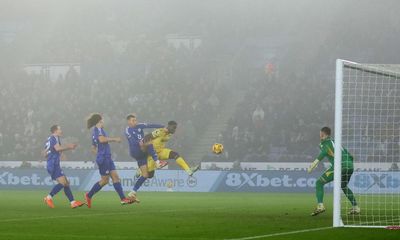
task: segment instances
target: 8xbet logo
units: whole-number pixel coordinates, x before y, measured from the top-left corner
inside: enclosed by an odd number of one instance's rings
[[[363,188],[367,190],[373,188],[371,187],[376,187],[382,189],[392,188],[396,188],[400,187],[400,179],[388,174],[374,174],[370,173],[372,174],[360,174],[355,176],[355,184],[354,182],[355,187],[359,188]]]

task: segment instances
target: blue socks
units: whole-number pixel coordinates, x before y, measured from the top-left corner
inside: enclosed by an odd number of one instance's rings
[[[57,194],[60,190],[64,188],[65,195],[66,195],[70,202],[74,201],[74,198],[71,190],[69,186],[68,187],[64,187],[61,183],[57,183],[59,184],[55,185],[49,194],[52,197]]]
[[[118,183],[113,183],[114,188],[118,194],[121,200],[125,198],[125,196],[123,192],[122,186],[120,182],[116,182]]]
[[[158,156],[154,148],[153,144],[149,144],[147,147],[148,154],[149,153],[152,157],[155,162],[156,161],[158,160]]]
[[[64,187],[64,190],[65,194],[69,200],[70,202],[74,201],[74,199],[73,195],[69,186],[68,187]]]
[[[49,194],[51,197],[52,197],[58,193],[64,186],[62,184],[58,183],[59,184],[55,185]]]
[[[90,198],[92,198],[94,194],[95,194],[102,189],[102,186],[98,183],[100,182],[96,182],[93,186],[91,190],[89,191],[88,196]],[[114,183],[113,185],[120,198],[123,199],[125,198],[125,196],[123,192],[122,186],[120,182],[116,182],[118,183]]]
[[[142,176],[140,176],[137,180],[133,189],[134,192],[137,192],[138,190],[143,184],[146,180],[148,178],[146,178]]]
[[[93,186],[91,190],[89,191],[88,196],[90,198],[92,198],[94,194],[101,190],[102,186],[100,186],[99,182],[96,182]]]

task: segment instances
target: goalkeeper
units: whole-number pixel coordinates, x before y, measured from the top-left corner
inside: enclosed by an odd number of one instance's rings
[[[316,182],[316,196],[318,204],[311,216],[315,216],[321,213],[325,212],[325,208],[323,204],[324,190],[324,185],[328,183],[333,181],[334,177],[334,142],[331,136],[331,129],[328,127],[323,127],[320,131],[320,153],[316,160],[314,161],[308,169],[308,173],[311,173],[318,165],[318,163],[326,157],[331,164],[330,168],[326,170]],[[344,148],[342,148],[342,166],[341,173],[342,171],[341,182],[341,189],[352,204],[352,208],[349,214],[360,214],[360,209],[357,205],[357,203],[353,193],[348,186],[348,184],[353,173],[353,156]]]

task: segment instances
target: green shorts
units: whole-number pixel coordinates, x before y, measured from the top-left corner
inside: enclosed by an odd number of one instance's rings
[[[335,168],[331,167],[325,171],[320,177],[319,180],[326,184],[327,183],[332,182],[334,178],[334,169]],[[353,173],[353,169],[351,168],[344,168],[346,169],[342,169],[341,185],[346,187],[349,182]]]

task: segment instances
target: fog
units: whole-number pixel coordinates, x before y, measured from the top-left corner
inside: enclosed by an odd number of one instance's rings
[[[318,130],[325,125],[333,127],[335,59],[340,58],[365,63],[400,63],[399,48],[400,30],[399,1],[327,1],[313,0],[291,1],[223,0],[115,1],[57,1],[51,0],[29,1],[6,1],[0,0],[0,160],[35,161],[42,159],[40,152],[53,124],[59,124],[64,132],[63,143],[76,142],[80,146],[67,154],[68,160],[92,161],[96,158],[90,153],[91,131],[86,129],[85,118],[92,112],[103,113],[107,134],[123,137],[127,114],[135,112],[140,122],[165,124],[169,120],[176,120],[180,126],[169,144],[192,163],[204,161],[310,161],[318,151]],[[111,146],[114,161],[132,161],[126,141]],[[212,155],[209,150],[214,142],[223,142],[226,152],[219,156]]]

